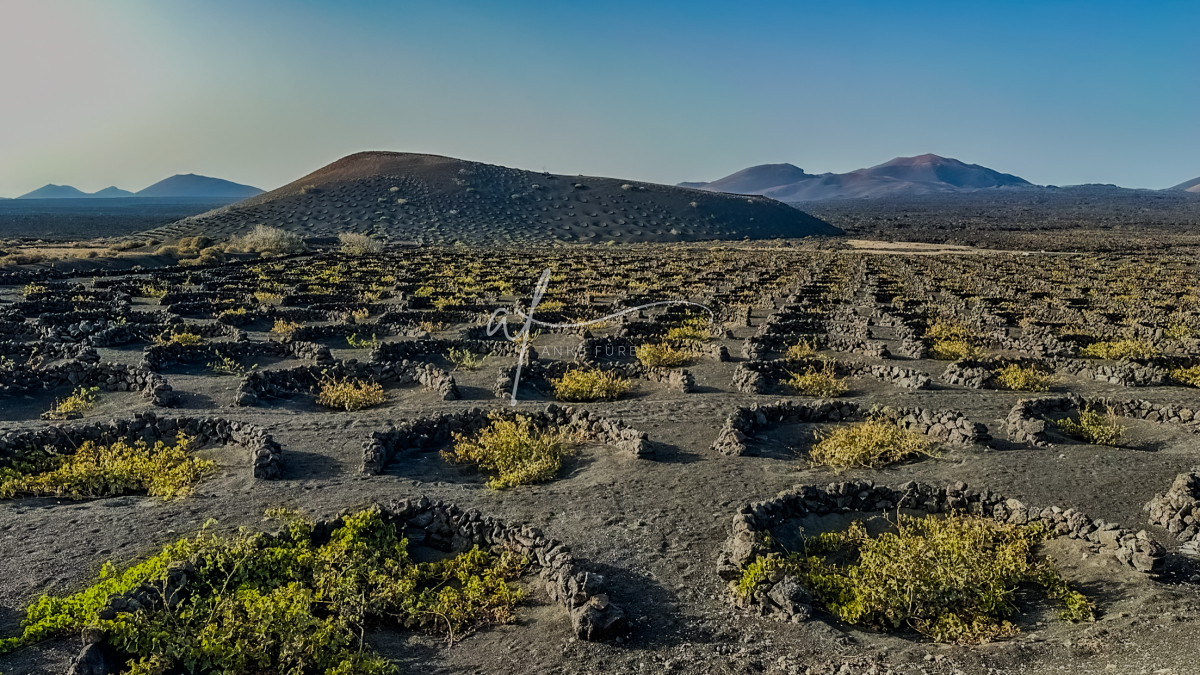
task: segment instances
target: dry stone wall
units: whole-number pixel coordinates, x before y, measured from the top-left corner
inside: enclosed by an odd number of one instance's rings
[[[199,447],[210,441],[225,445],[236,444],[244,447],[255,478],[272,479],[279,477],[283,467],[283,449],[265,429],[248,424],[217,417],[160,417],[153,412],[136,413],[132,419],[115,419],[105,422],[68,426],[56,425],[23,432],[10,432],[0,436],[0,468],[18,461],[28,461],[39,456],[70,454],[85,441],[108,444],[123,440],[128,442],[143,441],[149,443],[173,441],[179,433],[195,438]]]
[[[553,429],[573,438],[610,445],[637,457],[648,457],[655,451],[646,433],[628,426],[623,420],[604,417],[581,408],[550,404],[541,412],[525,412],[508,408],[495,408],[488,410],[477,408],[411,420],[387,431],[373,432],[371,438],[364,443],[362,471],[368,474],[379,474],[396,455],[410,450],[417,451],[432,450],[450,441],[455,433],[475,434],[490,424],[494,417],[511,420],[518,415],[528,416],[538,428]]]
[[[1100,520],[1094,520],[1072,508],[1031,506],[988,490],[976,491],[961,482],[942,487],[911,481],[896,487],[877,485],[872,481],[854,481],[819,485],[798,485],[772,499],[745,505],[733,516],[730,535],[717,555],[717,573],[724,580],[733,582],[741,578],[744,568],[759,557],[780,552],[767,545],[764,535],[771,529],[794,517],[858,512],[871,513],[908,509],[932,514],[960,512],[986,517],[1014,525],[1042,522],[1056,535],[1082,540],[1101,547],[1122,563],[1140,572],[1154,575],[1161,570],[1165,549],[1144,530],[1137,532]],[[733,596],[734,601],[755,608],[762,614],[786,621],[800,622],[812,617],[813,607],[796,588],[796,580],[782,577],[765,580],[754,588],[745,602]]]
[[[1200,556],[1200,466],[1189,472],[1178,475],[1166,494],[1158,494],[1145,505],[1144,510],[1149,512],[1149,524],[1163,527],[1182,544],[1180,552],[1187,555]]]
[[[453,376],[432,364],[404,361],[362,363],[351,359],[342,361],[334,361],[325,365],[302,366],[288,369],[252,371],[243,376],[236,394],[235,405],[242,406],[256,405],[263,396],[286,396],[301,392],[315,393],[326,378],[345,378],[364,379],[380,383],[393,382],[401,384],[418,383],[425,388],[438,393],[445,400],[457,400],[461,397]]]
[[[1121,400],[1108,398],[1085,398],[1072,393],[1064,396],[1020,400],[1013,406],[1005,420],[1005,427],[1012,441],[1027,443],[1039,447],[1049,447],[1054,441],[1048,432],[1051,425],[1045,418],[1046,414],[1068,412],[1072,410],[1093,409],[1100,411],[1112,410],[1115,415],[1136,419],[1180,425],[1194,433],[1200,433],[1200,418],[1195,407],[1190,408],[1165,404],[1158,404],[1142,399]]]

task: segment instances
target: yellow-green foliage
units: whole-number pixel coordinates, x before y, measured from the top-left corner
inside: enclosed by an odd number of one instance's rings
[[[236,309],[228,309],[221,311],[217,318],[230,317],[228,318],[246,316],[250,314],[249,310],[245,307],[241,307]]]
[[[99,397],[99,387],[85,387],[81,386],[65,399],[58,400],[49,411],[42,414],[42,418],[48,420],[65,420],[79,418],[94,409],[95,403]]]
[[[528,562],[509,551],[490,553],[476,549],[432,563],[416,563],[409,555],[408,542],[374,510],[349,515],[324,544],[314,540],[313,523],[293,517],[284,536],[276,538],[245,532],[222,537],[206,530],[165,547],[157,556],[118,575],[108,564],[95,585],[68,597],[44,596],[28,608],[23,635],[0,641],[0,654],[52,637],[94,626],[106,632],[110,643],[132,662],[130,675],[148,675],[166,672],[218,672],[228,675],[271,673],[346,675],[398,674],[395,664],[374,652],[362,639],[368,625],[383,623],[435,631],[453,637],[472,627],[511,622],[524,594],[507,582],[522,575]],[[147,581],[159,586],[175,562],[194,561],[194,575],[183,600],[170,609],[163,606],[118,614],[112,621],[96,616],[111,594],[126,592]]]
[[[367,308],[361,308],[351,312],[350,315],[356,322],[361,322],[367,319],[370,314],[370,310]],[[377,297],[371,300],[373,301],[379,298]]]
[[[976,338],[976,332],[963,324],[955,322],[941,320],[934,323],[926,332],[925,337],[937,340],[948,340],[973,342]]]
[[[216,470],[215,462],[194,458],[188,453],[192,439],[181,435],[172,446],[159,441],[152,446],[141,440],[131,444],[123,440],[107,445],[86,441],[71,455],[56,456],[37,466],[28,466],[25,471],[13,470],[0,474],[0,498],[9,498],[18,495],[52,495],[77,499],[124,494],[145,490],[149,495],[168,499],[189,494],[195,484]]]
[[[256,300],[261,304],[270,304],[272,305],[277,304],[281,301],[282,297],[281,293],[266,291],[259,291],[254,293]]]
[[[302,327],[300,323],[277,318],[270,332],[281,336],[290,337],[294,332]]]
[[[960,323],[943,320],[935,322],[927,331],[925,337],[935,340],[930,349],[930,354],[934,359],[941,360],[956,361],[966,359],[978,359],[986,355],[986,351],[979,345],[980,337],[976,331]]]
[[[481,367],[490,354],[483,355],[477,354],[465,348],[455,348],[453,347],[448,350],[447,357],[455,366],[456,370],[461,370],[468,371],[475,370]]]
[[[1188,386],[1196,387],[1200,387],[1200,364],[1186,368],[1181,367],[1170,370],[1170,378],[1175,381]]]
[[[702,342],[711,339],[711,326],[709,320],[703,317],[696,317],[682,321],[680,326],[674,327],[669,329],[665,336],[665,340],[671,341],[694,342]]]
[[[454,433],[454,448],[442,451],[442,458],[454,463],[475,465],[482,470],[497,473],[487,482],[488,488],[499,489],[549,481],[553,479],[561,467],[563,457],[569,454],[570,450],[561,435],[550,431],[538,429],[527,416],[518,415],[513,421],[494,416],[490,425],[472,438],[460,433]]]
[[[202,344],[205,340],[201,335],[193,333],[189,327],[181,327],[176,333],[176,329],[165,331],[152,339],[152,343],[157,346],[166,346],[172,344],[191,346]]]
[[[541,300],[535,309],[539,311],[549,312],[560,311],[566,307],[565,302],[558,300]]]
[[[795,344],[789,347],[785,355],[788,360],[797,361],[801,361],[813,356],[816,352],[816,347],[814,343],[810,341],[802,339]]]
[[[907,431],[890,420],[877,417],[860,423],[840,426],[825,434],[816,433],[817,442],[809,452],[810,461],[816,464],[840,468],[879,468],[921,454],[928,454],[932,443],[922,435]]]
[[[1018,391],[1047,392],[1057,381],[1057,377],[1035,366],[1022,366],[1015,363],[1011,363],[993,374],[1003,388]]]
[[[168,293],[167,289],[151,284],[143,284],[140,289],[140,293],[142,297],[159,298],[163,297]]]
[[[1110,408],[1106,414],[1101,414],[1091,409],[1084,409],[1079,412],[1079,420],[1065,419],[1056,424],[1065,433],[1091,444],[1096,445],[1117,446],[1124,437],[1126,427],[1119,423],[1118,418]]]
[[[1182,340],[1186,337],[1192,337],[1196,333],[1187,323],[1172,323],[1163,331],[1163,335],[1170,337],[1171,340]]]
[[[217,354],[218,360],[207,364],[207,365],[216,375],[226,375],[243,376],[248,372],[257,368],[257,363],[247,368],[234,359],[218,352]]]
[[[1195,334],[1191,327],[1185,324],[1173,324],[1164,331],[1164,335],[1170,339],[1179,340],[1192,337]]]
[[[21,295],[26,298],[32,295],[43,293],[47,290],[45,286],[33,283],[29,283],[21,289]]]
[[[638,360],[646,367],[657,367],[670,368],[682,366],[691,361],[692,355],[690,351],[676,347],[666,343],[644,344],[637,347],[635,353]]]
[[[446,329],[447,325],[445,322],[440,322],[427,320],[419,323],[418,326],[421,330],[430,333],[435,333]]]
[[[386,400],[386,395],[381,384],[375,382],[345,379],[327,378],[321,382],[317,403],[325,407],[350,411],[355,411],[381,404]]]
[[[1086,358],[1117,360],[1136,358],[1144,358],[1156,356],[1158,352],[1147,342],[1143,340],[1121,339],[1121,340],[1097,342],[1083,347],[1080,351],[1080,356]]]
[[[1094,605],[1079,592],[1072,590],[1049,559],[1034,555],[1033,548],[1050,534],[1042,523],[1019,527],[984,518],[955,515],[944,518],[932,515],[918,518],[899,515],[895,532],[885,532],[872,539],[859,521],[837,537],[846,556],[845,564],[832,564],[823,556],[800,552],[784,557],[760,558],[746,569],[737,590],[746,597],[763,577],[777,571],[794,577],[814,594],[818,606],[846,623],[888,629],[907,627],[940,642],[975,643],[1010,636],[1020,631],[1007,619],[1017,612],[1017,590],[1023,585],[1038,586],[1047,597],[1062,602],[1061,619],[1069,621],[1094,621]]]
[[[833,362],[827,360],[820,371],[810,364],[802,375],[788,371],[791,377],[781,383],[804,395],[825,398],[839,397],[845,394],[849,389],[845,379],[836,377]]]
[[[564,373],[562,377],[549,381],[558,400],[572,402],[586,402],[602,400],[616,400],[633,386],[630,380],[619,376],[613,371],[606,372],[593,368],[577,368]]]
[[[435,289],[429,286],[422,286],[413,292],[414,297],[430,297],[434,293]]]
[[[930,349],[930,355],[936,360],[957,361],[967,359],[977,359],[986,356],[987,351],[965,340],[953,339],[936,340]]]
[[[377,338],[377,334],[373,334],[369,340],[367,339],[359,338],[357,332],[347,337],[347,341],[350,347],[358,349],[375,349],[379,347],[381,341]]]

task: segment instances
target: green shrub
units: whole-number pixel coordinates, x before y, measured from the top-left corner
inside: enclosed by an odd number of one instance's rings
[[[1158,353],[1151,344],[1143,340],[1120,339],[1122,340],[1096,342],[1080,349],[1080,356],[1086,358],[1113,360],[1118,360],[1134,358],[1146,358],[1156,356]]]
[[[606,372],[593,368],[577,368],[564,373],[561,378],[552,379],[550,383],[558,400],[570,402],[586,402],[602,400],[609,401],[616,400],[633,386],[630,380],[619,376],[613,371]]]
[[[670,328],[665,335],[665,340],[669,341],[690,342],[701,342],[710,340],[712,336],[710,321],[702,316],[683,320],[679,326]]]
[[[205,339],[200,335],[192,332],[191,327],[183,326],[165,331],[154,337],[151,342],[156,346],[166,346],[172,344],[191,346],[202,344]]]
[[[1067,418],[1056,424],[1064,433],[1094,445],[1118,446],[1123,439],[1126,429],[1119,421],[1111,408],[1103,415],[1089,408],[1079,411],[1078,421]]]
[[[351,348],[362,349],[375,349],[379,347],[380,341],[375,333],[368,339],[359,338],[357,332],[347,337],[347,342]]]
[[[317,403],[325,407],[350,411],[360,410],[381,404],[386,401],[386,395],[381,384],[375,382],[345,379],[327,378],[321,382]]]
[[[217,318],[219,320],[223,318],[229,319],[248,316],[250,313],[248,308],[244,307],[240,307],[235,309],[226,309],[220,312]]]
[[[507,583],[522,574],[528,562],[509,551],[493,554],[476,549],[430,564],[412,561],[406,540],[375,511],[369,510],[348,516],[325,544],[313,541],[313,523],[293,518],[285,534],[277,538],[244,532],[222,537],[206,531],[166,546],[157,556],[118,575],[107,565],[96,585],[66,598],[44,596],[28,609],[23,635],[0,642],[0,655],[49,637],[94,626],[106,632],[110,643],[132,661],[131,675],[171,672],[218,672],[228,675],[270,673],[369,675],[397,674],[397,666],[371,650],[362,637],[370,625],[390,624],[439,632],[453,637],[471,627],[511,622],[524,594]],[[195,572],[182,601],[169,608],[162,606],[120,613],[111,621],[97,618],[110,594],[126,592],[148,581],[158,586],[177,562],[192,562]]]
[[[791,388],[804,395],[825,398],[839,397],[845,394],[849,389],[845,379],[836,377],[833,361],[826,361],[820,371],[810,364],[802,375],[787,371],[792,377],[782,381],[784,385]]]
[[[471,371],[480,368],[490,355],[479,355],[465,348],[452,348],[448,350],[447,357],[454,365],[456,370]]]
[[[34,466],[0,475],[0,498],[10,498],[17,495],[51,495],[76,499],[125,494],[144,490],[150,495],[168,499],[189,494],[195,484],[217,470],[214,462],[195,458],[189,454],[191,439],[181,435],[172,447],[160,441],[151,446],[140,440],[131,444],[123,440],[107,445],[86,441],[72,454],[58,456]]]
[[[143,284],[140,288],[139,292],[142,297],[157,298],[163,297],[168,293],[167,289],[153,284]]]
[[[258,368],[257,364],[251,366],[247,368],[234,359],[218,352],[217,354],[218,360],[207,364],[207,367],[213,371],[215,375],[229,375],[241,377],[250,371]]]
[[[290,337],[298,330],[302,327],[302,324],[295,322],[277,318],[270,332],[285,337]]]
[[[939,340],[945,340],[974,342],[977,338],[976,331],[960,323],[944,320],[939,320],[929,327],[924,337]]]
[[[1043,392],[1048,391],[1059,380],[1053,375],[1036,366],[1023,366],[1013,363],[993,373],[998,383],[1006,389],[1018,391]]]
[[[917,518],[899,514],[895,532],[885,532],[872,539],[859,521],[838,535],[846,563],[832,564],[823,556],[797,552],[784,557],[761,557],[745,569],[737,591],[746,598],[760,581],[773,572],[793,576],[814,595],[817,605],[846,623],[888,629],[907,627],[940,642],[974,643],[1015,635],[1019,630],[1007,619],[1017,612],[1017,593],[1024,584],[1039,587],[1045,595],[1064,604],[1059,616],[1066,621],[1094,621],[1094,606],[1086,597],[1070,588],[1050,559],[1035,556],[1032,549],[1050,533],[1042,523],[1018,527],[983,518],[955,515],[943,518],[933,515]]]
[[[922,435],[907,431],[890,420],[876,417],[860,423],[840,426],[825,434],[817,433],[817,442],[809,452],[809,459],[815,464],[839,468],[879,468],[918,455],[929,453],[932,443]]]
[[[491,424],[472,438],[458,432],[454,434],[453,449],[443,450],[441,454],[444,459],[453,463],[475,465],[481,470],[496,472],[496,476],[487,481],[488,488],[499,489],[549,481],[553,479],[561,467],[563,457],[571,453],[561,435],[537,428],[527,416],[519,415],[513,420],[507,420],[493,415]]]
[[[254,293],[254,295],[257,301],[261,304],[275,305],[279,303],[283,297],[281,293],[266,291],[258,291]]]
[[[1169,339],[1180,340],[1193,337],[1195,333],[1191,327],[1185,324],[1172,324],[1164,331],[1164,335]]]
[[[987,351],[965,340],[955,339],[936,340],[930,349],[930,354],[935,360],[955,361],[984,358]]]
[[[1189,386],[1196,387],[1200,387],[1200,364],[1186,368],[1182,367],[1172,369],[1170,372],[1170,378],[1174,381]]]
[[[21,295],[27,299],[29,296],[47,292],[47,287],[33,283],[29,283],[21,289]]]
[[[636,358],[646,367],[674,368],[687,364],[692,360],[692,352],[666,343],[657,344],[646,344],[638,346],[635,351]]]
[[[66,398],[55,402],[50,410],[42,414],[42,419],[51,420],[66,420],[79,418],[94,409],[95,403],[99,398],[99,387],[85,387],[81,386]]]
[[[815,343],[804,339],[789,347],[785,355],[786,359],[794,361],[802,361],[807,359],[814,355],[817,351]]]

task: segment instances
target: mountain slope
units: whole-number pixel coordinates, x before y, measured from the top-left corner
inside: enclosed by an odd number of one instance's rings
[[[16,198],[19,199],[60,199],[83,198],[91,196],[71,186],[49,184],[30,192]]]
[[[153,231],[155,235],[168,239],[195,234],[226,236],[244,232],[261,223],[321,238],[348,231],[372,233],[400,240],[513,244],[536,242],[634,242],[789,237],[841,234],[840,230],[797,209],[768,198],[739,196],[609,178],[553,175],[430,155],[388,152],[364,152],[345,157],[279,189]]]
[[[97,198],[117,198],[134,197],[134,193],[111,186],[91,194],[89,196]]]
[[[136,197],[146,197],[167,198],[171,197],[237,199],[243,199],[262,194],[262,190],[254,187],[235,183],[221,179],[189,174],[180,174],[162,180],[136,193]]]
[[[871,168],[860,170],[853,173],[879,178],[889,178],[916,183],[940,183],[956,188],[975,189],[1010,186],[1031,186],[1029,182],[1014,175],[1001,173],[978,165],[968,164],[952,158],[944,158],[930,153],[916,157],[898,158]]]
[[[1200,178],[1198,178],[1185,182],[1167,189],[1171,190],[1181,190],[1191,192],[1200,193]]]
[[[775,187],[792,184],[814,178],[810,174],[806,174],[803,170],[793,165],[787,163],[760,165],[745,169],[703,186],[707,190],[744,194],[761,194]]]
[[[930,154],[913,157],[897,158],[879,165],[842,174],[829,173],[813,175],[789,164],[763,165],[748,168],[699,187],[704,190],[763,195],[790,203],[839,198],[872,198],[901,195],[913,195],[1007,187],[1028,187],[1030,183],[1014,175],[1001,173],[984,167]]]

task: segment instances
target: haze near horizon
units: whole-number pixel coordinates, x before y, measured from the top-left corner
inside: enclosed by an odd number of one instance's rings
[[[349,153],[369,149],[430,153],[526,169],[659,182],[712,181],[749,166],[789,162],[811,173],[852,171],[902,156],[936,153],[1043,184],[1113,183],[1129,187],[1166,188],[1200,176],[1200,89],[1190,85],[1200,46],[1190,34],[1200,15],[1195,3],[1167,2],[1147,6],[1079,2],[903,3],[656,3],[600,2],[582,6],[543,2],[353,3],[266,0],[159,3],[125,0],[101,4],[74,0],[9,0],[0,29],[0,79],[11,102],[0,130],[0,196],[15,197],[47,184],[70,185],[88,193],[113,185],[135,191],[173,174],[196,173],[272,190]]]

